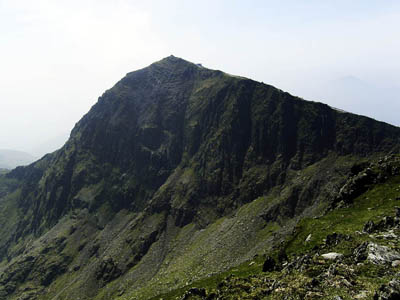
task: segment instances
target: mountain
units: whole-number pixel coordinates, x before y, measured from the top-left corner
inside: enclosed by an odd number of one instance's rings
[[[0,149],[0,168],[8,169],[12,169],[18,166],[27,165],[35,161],[37,158],[27,153],[20,151],[5,149]]]
[[[400,128],[334,109],[324,104],[302,100],[271,86],[240,77],[213,70],[170,56],[145,68],[128,74],[112,88],[104,93],[86,115],[76,124],[66,144],[59,150],[26,167],[19,167],[0,177],[0,299],[148,299],[210,278],[275,249],[286,241],[300,220],[323,215],[343,202],[342,195],[359,195],[359,189],[346,193],[346,182],[365,168],[366,163],[381,156],[399,152]]]

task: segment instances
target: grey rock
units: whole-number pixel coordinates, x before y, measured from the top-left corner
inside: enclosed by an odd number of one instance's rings
[[[369,243],[367,249],[368,254],[367,257],[368,260],[375,264],[390,264],[394,261],[396,260],[400,260],[400,253],[390,249],[386,246],[381,246],[377,244],[373,243]]]
[[[321,256],[326,260],[336,260],[344,256],[342,255],[344,254],[333,252],[329,252],[331,253],[322,254]]]

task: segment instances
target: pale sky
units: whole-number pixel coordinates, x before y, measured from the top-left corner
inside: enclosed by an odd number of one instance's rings
[[[267,83],[306,99],[317,101],[360,114],[400,126],[400,59],[400,0],[353,0],[221,1],[186,1],[68,0],[0,0],[0,148],[20,150],[40,155],[43,147],[52,150],[49,141],[69,133],[73,126],[90,108],[104,91],[110,88],[127,73],[146,66],[171,54],[205,66]]]

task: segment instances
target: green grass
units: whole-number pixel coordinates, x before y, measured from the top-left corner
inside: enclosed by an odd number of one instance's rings
[[[336,209],[317,219],[311,218],[307,218],[300,221],[296,228],[293,238],[288,241],[286,247],[286,251],[288,255],[297,255],[301,253],[306,253],[310,251],[316,246],[321,245],[326,236],[335,232],[343,234],[352,235],[357,231],[361,231],[365,223],[370,220],[377,222],[384,216],[388,215],[393,216],[395,211],[394,207],[400,205],[400,201],[394,199],[400,195],[400,176],[397,176],[382,184],[377,185],[372,189],[355,199],[353,204],[348,207]],[[305,240],[310,233],[312,239],[306,243]],[[357,237],[357,234],[355,240],[362,240],[363,236]]]
[[[259,256],[252,261],[243,263],[242,264],[227,271],[217,274],[213,276],[196,281],[186,286],[172,291],[168,293],[162,294],[151,298],[150,300],[157,300],[161,299],[166,300],[171,300],[180,299],[180,296],[184,294],[188,290],[191,288],[198,287],[206,288],[207,290],[211,290],[215,289],[220,282],[229,276],[235,276],[241,278],[243,278],[262,273],[262,267],[265,257]]]

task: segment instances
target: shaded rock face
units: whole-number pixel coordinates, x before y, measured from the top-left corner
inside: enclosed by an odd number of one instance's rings
[[[175,57],[169,57],[146,68],[128,74],[112,88],[104,93],[88,113],[76,124],[66,145],[58,151],[27,167],[21,167],[1,176],[8,184],[0,183],[1,195],[12,195],[18,213],[8,229],[0,229],[0,259],[11,258],[22,254],[24,250],[22,246],[26,236],[40,237],[69,214],[75,219],[77,231],[69,233],[66,250],[80,256],[75,263],[84,266],[73,270],[85,270],[86,263],[94,261],[95,268],[89,264],[81,280],[87,280],[93,289],[106,285],[140,264],[156,243],[162,244],[155,260],[147,263],[156,270],[171,247],[170,231],[177,230],[191,224],[200,228],[206,227],[220,217],[233,213],[241,206],[269,193],[275,186],[289,191],[282,202],[274,203],[268,211],[260,211],[259,215],[265,223],[275,220],[294,217],[311,207],[320,195],[327,195],[327,201],[333,199],[335,184],[342,180],[337,177],[328,177],[317,169],[308,177],[294,186],[288,186],[295,174],[328,157],[332,157],[325,171],[335,164],[337,157],[344,155],[359,157],[398,149],[400,132],[398,128],[366,118],[336,111],[324,104],[305,101],[267,85],[243,78],[230,76],[220,71],[209,70]],[[353,180],[359,185],[369,182],[370,175]],[[353,186],[349,185],[341,194],[350,195]],[[62,262],[61,274],[67,269],[66,262]],[[112,250],[111,260],[104,253]],[[138,278],[132,275],[130,280],[134,282]],[[119,237],[125,241],[121,247]],[[52,283],[45,280],[44,287]],[[119,219],[113,216],[124,215]]]

